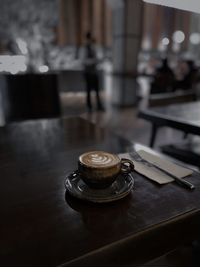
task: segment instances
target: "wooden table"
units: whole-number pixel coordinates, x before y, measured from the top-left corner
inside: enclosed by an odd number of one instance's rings
[[[125,198],[109,204],[97,205],[79,201],[65,194],[64,182],[66,174],[76,169],[78,155],[88,150],[101,149],[117,153],[124,152],[131,143],[80,118],[69,118],[67,119],[57,119],[32,121],[11,125],[0,129],[0,175],[1,179],[0,194],[0,266],[49,266],[136,266],[164,253],[177,246],[196,237],[200,234],[200,176],[196,172],[189,180],[196,185],[195,191],[191,192],[173,183],[164,186],[160,186],[135,173],[135,189]]]
[[[175,104],[163,107],[141,110],[138,115],[139,118],[142,118],[151,122],[152,124],[152,132],[150,142],[150,146],[153,147],[155,140],[158,128],[165,126],[180,130],[186,133],[186,134],[190,133],[191,134],[200,135],[200,101],[194,101],[196,102],[192,102],[181,104]]]

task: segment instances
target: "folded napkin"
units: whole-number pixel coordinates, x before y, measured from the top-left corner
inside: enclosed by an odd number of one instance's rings
[[[191,170],[183,167],[173,163],[166,159],[160,157],[156,155],[150,153],[143,150],[136,151],[142,158],[155,165],[156,165],[162,169],[165,170],[179,178],[183,178],[192,174],[194,172]],[[127,153],[123,153],[125,154],[119,154],[120,158],[127,158],[133,161],[135,167],[135,171],[160,184],[165,184],[174,181],[174,179],[161,171],[154,167],[150,167],[141,162],[137,162]]]

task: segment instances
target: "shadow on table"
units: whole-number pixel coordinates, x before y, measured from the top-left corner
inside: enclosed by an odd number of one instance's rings
[[[107,233],[107,231],[112,230],[114,224],[112,223],[107,223],[109,222],[113,222],[111,221],[115,220],[115,225],[116,225],[121,222],[121,218],[126,214],[131,206],[132,202],[132,194],[130,194],[122,199],[107,203],[93,203],[88,201],[80,200],[72,196],[67,192],[66,191],[65,198],[65,199],[68,205],[75,211],[79,213],[80,213],[82,220],[87,229],[93,232],[100,233],[99,231],[102,231],[102,235],[103,234]]]

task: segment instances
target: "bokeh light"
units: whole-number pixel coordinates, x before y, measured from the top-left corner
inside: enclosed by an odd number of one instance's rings
[[[49,68],[47,65],[42,65],[39,67],[39,71],[42,73],[44,73],[48,72]]]
[[[189,36],[191,37],[189,38],[191,43],[194,45],[196,45],[200,44],[200,34],[198,33],[193,33]]]
[[[175,31],[173,35],[173,40],[174,42],[179,44],[183,42],[185,39],[185,34],[181,31]]]
[[[166,37],[162,39],[162,44],[166,46],[169,45],[170,42],[168,38]]]

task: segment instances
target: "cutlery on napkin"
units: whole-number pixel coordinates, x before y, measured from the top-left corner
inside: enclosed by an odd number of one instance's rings
[[[168,160],[152,154],[143,150],[136,151],[142,158],[164,170],[179,178],[183,178],[188,176],[192,174],[194,172],[191,170],[173,163]],[[160,184],[165,184],[174,181],[174,179],[162,171],[155,167],[150,167],[143,163],[135,161],[130,155],[129,153],[125,153],[123,154],[119,154],[120,158],[127,158],[133,161],[133,162],[135,166],[135,171]]]

